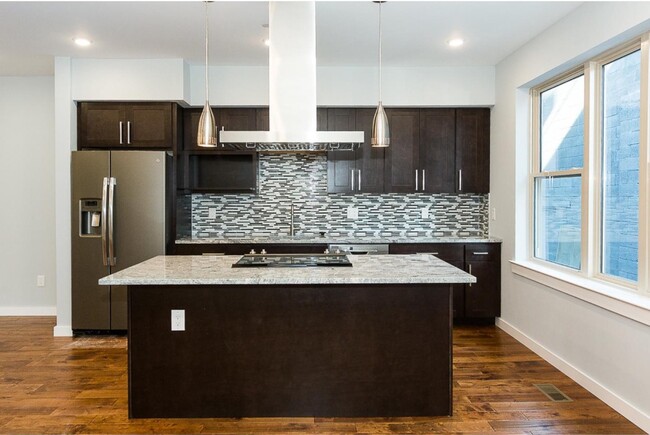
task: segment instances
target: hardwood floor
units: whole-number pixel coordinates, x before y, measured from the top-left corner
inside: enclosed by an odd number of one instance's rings
[[[314,419],[308,418],[220,419],[153,419],[129,420],[127,416],[127,343],[124,337],[88,337],[72,338],[52,337],[53,317],[0,317],[0,433],[266,433],[337,433],[478,433],[539,434],[578,433],[635,434],[643,432],[609,407],[495,326],[463,326],[454,328],[454,416],[431,418]],[[551,382],[574,401],[564,403],[552,402],[532,384]]]

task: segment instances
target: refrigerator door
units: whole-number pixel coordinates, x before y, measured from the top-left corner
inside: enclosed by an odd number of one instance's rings
[[[154,151],[111,151],[111,176],[114,180],[114,201],[112,205],[114,226],[109,229],[109,249],[114,255],[111,274],[156,256],[165,254],[165,217],[166,153]],[[127,303],[125,286],[111,286],[111,330],[127,329]]]
[[[71,191],[72,203],[72,231],[71,238],[72,258],[72,330],[110,330],[110,287],[98,285],[98,279],[110,273],[109,267],[103,264],[102,233],[107,230],[102,213],[102,205],[101,200],[104,193],[102,188],[104,179],[109,176],[110,164],[110,154],[106,151],[74,151],[72,154],[71,167],[72,187]],[[90,213],[90,223],[86,222],[82,217],[86,213]],[[100,225],[100,230],[96,231],[96,225]],[[97,208],[93,211],[92,206]]]

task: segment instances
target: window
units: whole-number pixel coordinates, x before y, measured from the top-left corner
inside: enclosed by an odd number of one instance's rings
[[[648,84],[641,80],[649,75],[642,63],[642,50],[648,50],[647,46],[638,42],[591,60],[580,68],[546,83],[532,91],[533,107],[531,185],[531,258],[580,276],[614,284],[650,296],[647,281],[648,258],[638,246],[650,246],[650,238],[644,213],[650,202],[640,180],[648,178],[642,161],[648,158],[647,132],[650,125],[642,125],[642,107],[647,106]]]
[[[637,280],[638,263],[639,175],[640,69],[640,51],[636,51],[602,66],[602,158],[600,179],[601,189],[601,273],[633,281]]]
[[[534,254],[536,258],[580,270],[581,254],[581,208],[583,155],[584,145],[584,76],[580,75],[541,91],[539,95],[539,127],[536,170],[534,174],[535,220]]]

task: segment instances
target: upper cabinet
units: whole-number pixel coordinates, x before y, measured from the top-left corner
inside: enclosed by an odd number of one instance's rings
[[[482,109],[387,109],[391,131],[391,143],[386,152],[385,171],[385,192],[409,193],[414,192],[439,193],[489,193],[489,154],[490,110]]]
[[[375,110],[371,109],[332,108],[327,110],[327,131],[364,131],[364,144],[354,151],[328,151],[328,192],[332,193],[351,192],[384,192],[384,148],[371,148],[370,142],[372,123]]]
[[[218,130],[245,131],[250,131],[259,130],[256,125],[257,121],[257,113],[255,108],[212,108]],[[184,150],[200,150],[205,148],[198,147],[197,142],[198,124],[203,108],[184,109],[184,123],[185,127],[184,140]],[[219,147],[220,150],[229,149],[226,147],[223,148]]]
[[[177,145],[178,122],[178,107],[175,103],[161,102],[133,103],[120,103],[80,102],[77,107],[78,125],[78,149],[100,148],[129,149],[175,149]]]
[[[455,167],[457,175],[456,192],[463,193],[489,193],[490,167],[490,110],[485,108],[477,109],[456,109],[456,152]]]

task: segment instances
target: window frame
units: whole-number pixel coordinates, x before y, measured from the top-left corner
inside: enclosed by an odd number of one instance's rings
[[[541,267],[596,282],[598,287],[603,284],[645,297],[650,298],[649,278],[650,274],[650,224],[647,220],[650,216],[650,149],[649,142],[650,120],[650,32],[601,54],[572,69],[530,89],[530,123],[529,196],[528,243],[527,260]],[[638,271],[636,282],[602,273],[603,260],[601,254],[602,233],[601,186],[603,133],[602,110],[603,89],[602,70],[604,66],[638,50],[641,56],[640,87],[639,166]],[[581,176],[581,259],[580,270],[536,257],[536,208],[537,202],[536,179],[569,176]],[[541,94],[546,91],[576,78],[584,75],[584,143],[582,168],[558,171],[541,171]]]

